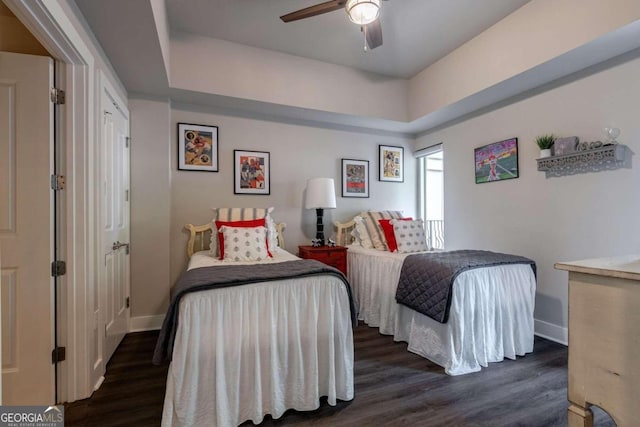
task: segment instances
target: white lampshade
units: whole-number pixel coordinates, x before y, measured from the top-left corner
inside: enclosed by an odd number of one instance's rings
[[[325,209],[332,209],[336,208],[336,204],[334,180],[331,178],[314,178],[308,180],[305,204],[306,209],[316,209],[320,208]]]
[[[345,7],[345,9],[351,21],[359,25],[366,25],[374,21],[379,17],[380,11],[380,0],[347,0]]]

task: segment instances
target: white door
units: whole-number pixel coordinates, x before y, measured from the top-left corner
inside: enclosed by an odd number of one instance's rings
[[[54,340],[53,321],[53,281],[51,275],[51,264],[53,256],[53,203],[50,176],[53,169],[53,105],[50,100],[50,93],[53,83],[53,61],[46,57],[0,52],[0,250],[2,254],[1,274],[2,334],[2,396],[4,405],[32,404],[45,405],[54,404],[54,366],[51,360]]]
[[[100,295],[102,299],[100,308],[103,314],[105,337],[102,355],[105,365],[128,330],[129,311],[128,307],[129,287],[129,151],[128,145],[129,125],[127,112],[105,86],[101,95],[102,115],[101,168],[103,191],[101,203],[102,221],[102,236],[103,258]]]

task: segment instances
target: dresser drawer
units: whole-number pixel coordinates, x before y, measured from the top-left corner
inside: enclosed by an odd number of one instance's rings
[[[342,260],[337,260],[333,263],[325,263],[332,266],[336,268],[342,272],[346,275],[347,270],[346,265],[346,260],[340,259]]]
[[[342,252],[332,251],[319,251],[314,253],[313,259],[329,264],[334,264],[332,263],[340,262],[344,258],[344,254]]]
[[[346,275],[347,271],[346,254],[347,248],[339,246],[335,247],[329,247],[327,246],[318,248],[310,246],[299,246],[299,256],[304,259],[313,259],[322,262],[339,270]]]

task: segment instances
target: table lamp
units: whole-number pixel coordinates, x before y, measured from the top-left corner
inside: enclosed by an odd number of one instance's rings
[[[325,238],[323,228],[323,209],[336,209],[336,204],[334,180],[331,178],[314,178],[308,180],[307,184],[305,204],[306,209],[316,209],[317,218],[316,229],[316,239],[320,241],[321,245],[324,246],[325,242]]]

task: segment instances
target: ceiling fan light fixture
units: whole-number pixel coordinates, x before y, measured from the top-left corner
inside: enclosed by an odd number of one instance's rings
[[[354,23],[360,25],[366,25],[374,21],[379,17],[380,11],[380,0],[346,0],[345,8],[350,20]]]

